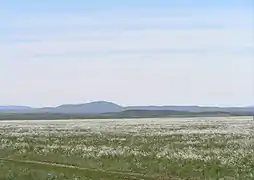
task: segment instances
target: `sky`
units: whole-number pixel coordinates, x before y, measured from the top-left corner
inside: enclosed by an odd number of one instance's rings
[[[123,105],[192,105],[225,106],[245,106],[254,105],[254,12],[252,0],[216,0],[212,1],[196,0],[130,0],[126,1],[112,0],[95,0],[91,1],[77,0],[46,0],[42,1],[26,0],[9,0],[0,2],[0,105],[26,105],[35,107],[50,106],[56,106],[61,104],[80,103],[101,100],[111,101]]]

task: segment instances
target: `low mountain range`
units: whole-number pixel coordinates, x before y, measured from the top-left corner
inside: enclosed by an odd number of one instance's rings
[[[94,101],[96,102],[92,102],[81,104],[69,104],[63,105],[56,107],[34,108],[25,106],[0,106],[0,113],[47,113],[70,114],[94,114],[113,113],[117,113],[125,111],[135,110],[152,111],[171,111],[192,112],[196,113],[207,112],[217,112],[236,113],[240,113],[249,112],[254,113],[254,106],[252,107],[213,107],[191,106],[130,106],[124,107],[114,103],[105,101]]]

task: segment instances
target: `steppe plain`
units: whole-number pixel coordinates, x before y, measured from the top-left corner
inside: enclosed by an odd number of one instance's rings
[[[178,118],[132,119],[82,120],[30,120],[0,121],[0,180],[60,180],[71,179],[75,180],[98,179],[112,180],[131,179],[151,179],[158,180],[162,179],[183,180],[211,180],[215,179],[232,180],[254,180],[254,122],[252,117],[200,117],[198,118]]]

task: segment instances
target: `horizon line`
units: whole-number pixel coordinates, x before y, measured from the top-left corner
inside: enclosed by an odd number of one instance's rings
[[[112,101],[102,100],[95,100],[93,101],[88,101],[81,103],[66,103],[53,106],[39,106],[21,105],[1,105],[0,103],[0,107],[24,107],[36,109],[45,108],[56,108],[65,105],[80,105],[92,103],[99,102],[103,102],[112,103],[122,107],[163,107],[167,106],[178,107],[209,107],[226,108],[239,108],[250,107],[254,107],[254,105],[229,105],[225,106],[213,104],[214,105],[196,104],[183,104],[179,105],[173,104],[166,104],[162,105],[154,104],[137,104],[139,105],[131,104],[133,105],[127,104],[123,104]]]

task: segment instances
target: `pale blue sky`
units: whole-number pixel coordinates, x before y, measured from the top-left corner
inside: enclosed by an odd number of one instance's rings
[[[47,0],[43,1],[25,0],[9,0],[0,3],[0,80],[1,84],[0,99],[0,105],[55,106],[64,103],[79,103],[97,100],[106,100],[116,102],[123,105],[208,105],[231,106],[254,105],[254,12],[252,8],[254,3],[250,0],[222,0],[218,1],[190,0],[131,0],[127,1],[107,0],[95,0],[91,1],[79,0]]]

